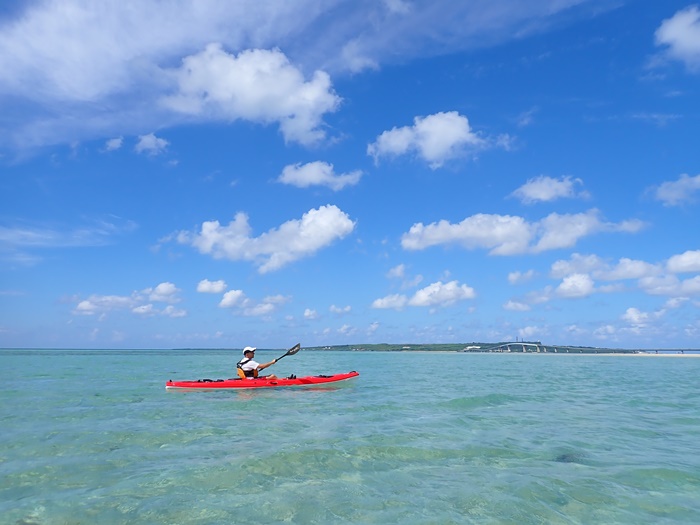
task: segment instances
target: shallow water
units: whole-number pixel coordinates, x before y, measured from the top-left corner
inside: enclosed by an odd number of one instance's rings
[[[237,353],[226,351],[10,351],[0,351],[5,378],[0,395],[0,524],[161,524],[266,524],[399,523],[403,524],[700,523],[700,358],[435,353],[304,352],[288,357],[269,370],[281,376],[360,371],[360,377],[336,387],[235,392],[165,392],[165,380],[233,377]]]

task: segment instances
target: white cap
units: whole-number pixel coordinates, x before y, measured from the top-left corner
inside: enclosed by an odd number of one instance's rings
[[[245,354],[247,352],[254,352],[256,349],[256,347],[246,346],[243,350],[243,354]]]

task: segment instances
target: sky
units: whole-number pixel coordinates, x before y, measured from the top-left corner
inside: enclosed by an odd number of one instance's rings
[[[700,4],[671,0],[315,0],[279,1],[29,0],[0,6],[0,348],[265,348],[382,343],[461,343],[524,340],[612,348],[699,348],[700,331]]]

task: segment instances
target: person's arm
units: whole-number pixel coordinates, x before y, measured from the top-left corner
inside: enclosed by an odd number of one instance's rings
[[[277,359],[274,359],[274,360],[264,364],[260,364],[258,367],[258,370],[262,370],[265,369],[274,364],[277,362]]]

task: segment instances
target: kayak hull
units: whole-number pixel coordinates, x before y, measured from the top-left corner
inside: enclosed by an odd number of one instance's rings
[[[166,382],[165,390],[223,390],[290,387],[300,387],[324,385],[350,380],[360,375],[357,371],[352,372],[330,375],[309,376],[294,378],[286,378],[268,379],[264,378],[254,379],[244,379],[236,378],[211,380],[213,379],[206,379],[183,381],[174,381],[170,380]]]

